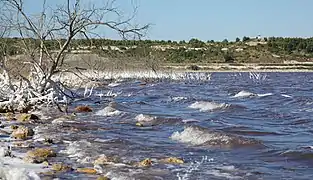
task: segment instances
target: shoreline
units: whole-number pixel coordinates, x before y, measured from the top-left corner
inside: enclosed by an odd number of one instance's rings
[[[201,64],[193,63],[189,63],[187,64],[167,64],[161,65],[161,69],[178,71],[189,72],[313,72],[313,64],[310,63],[306,64],[267,64],[245,63],[239,63],[241,64],[229,63]]]

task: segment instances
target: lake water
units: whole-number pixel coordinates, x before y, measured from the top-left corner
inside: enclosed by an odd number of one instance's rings
[[[125,80],[106,88],[97,88],[92,96],[86,100],[76,102],[72,108],[78,105],[90,105],[94,112],[78,114],[75,120],[59,124],[55,122],[38,126],[36,132],[39,137],[49,136],[57,142],[53,147],[60,154],[52,161],[65,162],[75,167],[93,167],[93,161],[101,155],[116,158],[119,163],[106,166],[96,166],[95,169],[113,179],[177,179],[181,180],[210,179],[267,179],[313,179],[313,73],[213,73],[208,81],[174,81],[166,80],[146,82],[135,80]],[[88,179],[98,177],[93,175],[86,175],[73,172],[53,175],[62,179]],[[159,160],[167,157],[177,157],[184,160],[185,164],[166,164]],[[138,167],[130,165],[150,157],[152,161],[152,167]],[[117,94],[113,97],[99,97],[101,92],[106,94],[109,90]]]

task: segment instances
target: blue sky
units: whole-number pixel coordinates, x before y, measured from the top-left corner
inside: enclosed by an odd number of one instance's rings
[[[142,24],[149,23],[153,24],[147,35],[147,39],[170,40],[188,40],[192,38],[197,38],[203,40],[221,40],[226,39],[233,40],[237,37],[263,35],[261,36],[305,37],[309,37],[313,36],[313,0],[134,0],[139,7],[138,13],[135,21]],[[130,0],[119,0],[118,4],[127,13]],[[107,33],[108,38],[116,38],[115,34]],[[33,10],[36,8],[32,5],[28,7]],[[55,0],[54,2],[62,2],[62,0]]]

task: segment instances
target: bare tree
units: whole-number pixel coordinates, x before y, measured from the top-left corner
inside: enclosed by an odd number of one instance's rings
[[[141,38],[150,25],[139,26],[131,24],[134,17],[124,18],[121,12],[115,6],[115,0],[105,0],[100,4],[86,3],[89,1],[77,0],[64,0],[64,4],[59,4],[53,7],[49,7],[46,0],[42,0],[42,11],[38,14],[30,14],[24,7],[24,0],[0,0],[0,5],[1,9],[0,14],[2,21],[0,36],[3,37],[8,36],[8,32],[19,37],[20,42],[18,46],[26,57],[23,63],[29,67],[29,73],[27,76],[21,73],[17,75],[20,80],[18,84],[12,82],[10,71],[7,70],[5,65],[7,60],[7,56],[3,50],[2,53],[0,67],[3,72],[1,79],[1,83],[7,86],[7,90],[12,96],[3,96],[4,100],[0,105],[1,108],[10,107],[14,109],[31,105],[40,101],[44,102],[55,103],[56,97],[63,96],[69,98],[74,98],[74,94],[67,91],[65,86],[59,81],[53,78],[57,74],[64,72],[71,72],[75,73],[71,67],[64,68],[64,64],[70,51],[71,44],[76,37],[83,37],[87,39],[94,37],[98,29],[102,30],[109,29],[119,33],[123,38],[132,37]],[[49,47],[49,42],[57,42],[57,46],[53,48]]]

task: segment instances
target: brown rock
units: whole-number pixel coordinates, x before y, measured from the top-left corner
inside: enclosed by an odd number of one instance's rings
[[[52,165],[52,169],[55,171],[60,171],[65,172],[74,170],[69,166],[61,163],[58,164],[54,164]]]
[[[138,165],[140,167],[148,167],[152,165],[152,163],[151,159],[147,158],[144,160],[139,162]]]
[[[12,125],[9,127],[13,130],[19,129],[18,128],[18,126],[16,125]]]
[[[33,114],[29,114],[23,113],[21,115],[20,113],[17,117],[17,120],[21,122],[27,122],[31,120],[39,120],[39,117]]]
[[[92,109],[88,106],[77,106],[75,109],[75,111],[80,113],[85,112],[92,112]]]
[[[175,164],[182,164],[185,162],[183,160],[175,157],[169,157],[167,158],[159,160],[164,163]]]
[[[15,121],[16,120],[14,114],[11,112],[7,112],[9,113],[5,113],[5,116],[6,120],[11,121]]]
[[[97,172],[95,169],[91,168],[78,168],[76,171],[80,173],[91,174],[96,174]]]
[[[100,176],[96,179],[99,180],[110,180],[108,177],[104,176]]]
[[[34,131],[30,128],[24,126],[20,126],[16,129],[14,129],[11,135],[13,138],[20,139],[26,139],[30,136],[33,136],[34,135]]]
[[[35,163],[41,163],[48,160],[49,157],[56,157],[56,154],[52,149],[48,148],[38,148],[27,152],[27,155],[24,160],[28,162]]]

